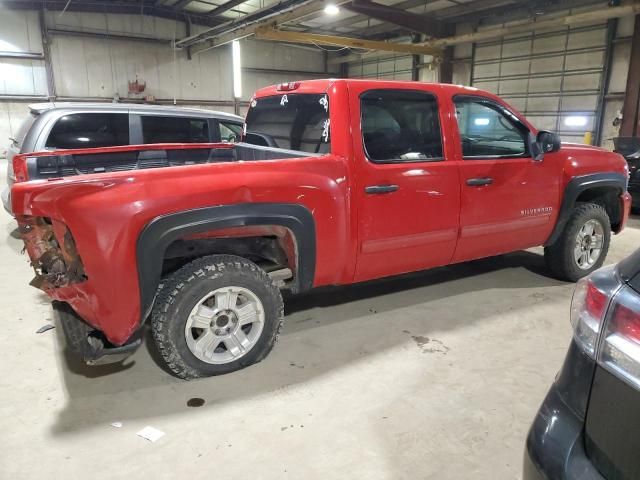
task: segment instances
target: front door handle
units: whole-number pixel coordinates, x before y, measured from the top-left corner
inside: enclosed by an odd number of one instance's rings
[[[493,183],[493,179],[489,177],[481,177],[477,178],[471,178],[466,180],[466,184],[470,186],[482,186],[489,185]]]
[[[370,194],[381,194],[394,192],[399,189],[399,185],[373,185],[365,187],[365,193]]]

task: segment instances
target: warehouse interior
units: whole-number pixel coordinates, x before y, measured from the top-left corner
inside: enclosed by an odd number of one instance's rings
[[[167,370],[146,326],[141,347],[123,362],[91,367],[68,350],[57,312],[46,293],[30,286],[34,266],[13,213],[0,211],[0,257],[5,272],[0,279],[0,306],[5,321],[0,343],[5,356],[0,369],[5,400],[0,408],[6,432],[1,436],[0,477],[16,479],[93,477],[98,478],[196,478],[397,479],[414,478],[523,479],[523,460],[528,430],[564,359],[573,334],[569,313],[575,282],[562,281],[546,272],[543,246],[410,273],[346,285],[326,286],[302,293],[284,293],[284,322],[275,350],[260,363],[230,374],[185,381]],[[582,144],[622,153],[617,139],[640,137],[640,2],[609,0],[67,0],[0,0],[0,186],[4,187],[14,173],[8,145],[20,135],[36,104],[123,104],[149,108],[187,108],[243,117],[255,106],[254,92],[272,85],[320,79],[454,84],[494,93],[538,129],[557,133],[563,145]],[[640,211],[632,209],[623,231],[612,237],[605,266],[624,260],[640,246]],[[142,196],[127,220],[112,213],[112,220],[126,224],[146,206]],[[640,170],[632,170],[628,186],[640,185]],[[96,234],[95,245],[113,252],[125,247],[103,245]],[[147,426],[152,433],[138,435]]]

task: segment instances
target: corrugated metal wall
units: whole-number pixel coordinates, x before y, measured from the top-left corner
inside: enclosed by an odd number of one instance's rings
[[[617,129],[611,124],[622,104],[630,53],[628,39],[633,30],[633,18],[619,20],[612,51],[609,88],[604,93],[607,40],[607,23],[601,22],[585,26],[532,32],[496,41],[457,46],[455,50],[454,82],[473,86],[496,93],[527,116],[537,128],[559,132],[564,141],[582,143],[586,132],[596,133],[599,110],[603,112],[602,146],[612,148],[611,138],[617,135]],[[466,33],[470,27],[460,26],[458,33]],[[600,94],[604,94],[603,103],[599,104]]]
[[[411,55],[392,55],[388,56],[367,59],[366,57],[359,61],[353,62],[348,64],[348,76],[351,78],[361,78],[391,80],[412,80],[412,69],[413,61]]]
[[[607,31],[605,22],[592,26],[552,31],[537,31],[525,36],[504,39],[497,42],[476,44],[470,85],[497,93],[523,113],[539,128],[559,132],[565,141],[582,141],[586,131],[595,131],[598,97],[603,78]]]
[[[207,105],[207,101],[233,101],[232,73],[230,45],[207,51],[188,60],[186,51],[174,51],[169,43],[160,43],[51,34],[51,57],[57,97],[109,99],[117,94],[126,101],[129,81],[137,80],[147,83],[145,93],[160,99],[174,99],[187,101],[192,105],[202,101],[201,107],[219,110],[234,111],[231,105]],[[257,88],[284,81],[314,78],[326,68],[324,51],[290,46],[277,43],[246,40],[241,42],[243,73],[243,100],[248,100]],[[44,61],[0,58],[0,152],[27,113],[26,104],[34,99],[19,101],[20,96],[47,98],[47,80]],[[48,29],[145,36],[168,40],[185,37],[185,23],[148,16],[64,12],[47,12],[45,16]],[[38,13],[34,11],[15,11],[0,8],[0,51],[42,53],[43,49]],[[299,73],[276,72],[280,69]],[[11,100],[2,100],[3,96],[12,96]],[[203,27],[194,27],[194,34]]]
[[[388,53],[381,52],[377,55],[363,56],[360,60],[349,62],[347,65],[348,78],[359,78],[408,81],[412,80],[413,55]],[[403,42],[409,42],[410,38],[400,38],[396,41]]]
[[[26,11],[19,12],[6,10],[0,7],[0,52],[25,52],[42,53],[42,40],[38,20],[38,12]],[[0,58],[0,95],[29,95],[42,96],[47,95],[47,86],[44,62],[40,60],[35,60]]]

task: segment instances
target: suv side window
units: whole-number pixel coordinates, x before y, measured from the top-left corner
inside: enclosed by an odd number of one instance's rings
[[[220,139],[224,142],[236,143],[240,140],[242,131],[242,125],[234,123],[227,123],[219,120]]]
[[[456,114],[462,145],[463,159],[515,158],[528,156],[527,130],[514,115],[503,107],[490,100],[478,97],[456,96],[454,100]]]
[[[129,145],[129,125],[128,114],[124,113],[78,113],[66,115],[57,120],[48,137],[45,147],[55,149],[88,148]]]
[[[374,90],[361,94],[361,127],[365,152],[370,161],[377,163],[438,161],[443,159],[442,141],[437,100],[433,94],[419,91],[405,90]]]
[[[143,139],[144,144],[167,143],[206,143],[210,142],[208,119],[204,118],[194,118],[175,116],[145,116],[141,116]]]

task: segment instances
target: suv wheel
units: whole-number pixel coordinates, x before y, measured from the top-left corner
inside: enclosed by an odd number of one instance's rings
[[[230,373],[263,360],[273,347],[283,320],[283,301],[279,290],[264,270],[252,262],[240,257],[228,255],[213,255],[200,258],[184,266],[173,274],[164,284],[156,301],[152,314],[152,333],[156,344],[169,369],[179,377],[186,379]]]
[[[560,279],[574,282],[601,267],[606,257],[609,248],[611,233],[610,220],[606,211],[601,205],[586,203],[576,207],[572,213],[560,237],[555,243],[545,248],[545,258],[548,268]]]

